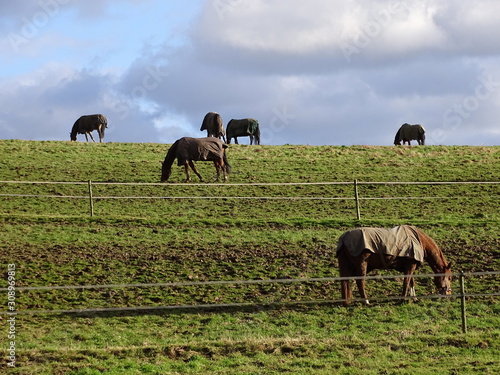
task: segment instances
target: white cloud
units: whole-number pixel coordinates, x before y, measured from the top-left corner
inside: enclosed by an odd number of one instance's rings
[[[404,122],[424,124],[429,132],[439,130],[450,133],[435,142],[500,144],[495,118],[500,117],[500,59],[496,34],[500,14],[498,2],[491,0],[477,0],[472,8],[468,3],[436,0],[334,0],[211,0],[201,1],[199,17],[188,19],[165,32],[165,14],[182,14],[182,7],[157,0],[109,0],[70,3],[65,10],[19,54],[0,57],[6,67],[0,74],[0,100],[6,104],[0,110],[0,138],[65,139],[74,120],[81,114],[101,112],[108,116],[110,127],[105,141],[171,142],[183,135],[205,135],[198,130],[207,111],[218,111],[226,122],[232,118],[255,117],[261,122],[264,143],[349,144],[391,144],[396,130]],[[0,30],[17,30],[22,17],[29,17],[36,8],[10,5],[11,18],[0,15]],[[460,131],[446,123],[446,114],[461,105],[468,110],[460,114]],[[491,76],[491,91],[477,100],[476,90],[484,75]],[[79,33],[89,24],[110,30],[100,39],[93,33]],[[6,46],[5,35],[0,46]],[[138,17],[139,10],[148,12]],[[135,35],[130,35],[131,24]]]

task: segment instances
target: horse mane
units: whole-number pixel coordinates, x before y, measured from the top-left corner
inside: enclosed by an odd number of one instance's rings
[[[176,157],[176,154],[178,146],[180,139],[176,141],[175,141],[169,149],[164,160],[162,164],[162,176],[161,180],[163,181],[168,179],[169,176],[171,171],[171,167]]]
[[[435,241],[429,236],[421,230],[415,227],[416,232],[424,250],[424,258],[429,264],[433,270],[443,267],[445,268],[449,266],[441,250]],[[438,271],[441,272],[441,270]]]
[[[70,134],[70,138],[72,141],[76,141],[76,138],[79,126],[79,122],[80,118],[78,118],[75,122],[73,126]]]
[[[172,145],[168,151],[164,160],[164,165],[171,166],[176,157],[177,148],[179,143],[180,139],[176,141],[172,144]]]
[[[395,136],[394,143],[396,145],[400,143],[401,141],[401,135],[402,127],[400,127],[397,132]]]

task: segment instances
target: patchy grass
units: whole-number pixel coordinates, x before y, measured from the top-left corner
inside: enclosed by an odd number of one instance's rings
[[[354,185],[255,186],[249,183],[375,181],[500,181],[500,147],[365,147],[257,146],[231,145],[227,154],[234,171],[229,180],[244,186],[192,185],[179,184],[184,178],[181,169],[175,170],[170,184],[133,186],[123,185],[93,185],[94,196],[142,196],[150,199],[94,199],[95,217],[88,217],[88,199],[1,197],[0,221],[2,229],[1,264],[16,263],[16,286],[80,285],[314,277],[338,276],[334,251],[337,238],[346,230],[358,225],[389,226],[406,223],[420,226],[439,243],[448,260],[454,261],[454,271],[498,271],[500,260],[498,185],[360,185],[361,221],[356,220],[354,200],[268,200],[254,197],[352,198]],[[356,305],[346,309],[326,301],[339,298],[338,285],[331,283],[302,283],[158,288],[125,288],[77,291],[17,291],[18,310],[35,310],[260,302],[260,308],[161,310],[144,314],[128,312],[86,315],[18,315],[16,343],[19,366],[12,373],[63,374],[140,374],[259,373],[370,374],[499,373],[499,304],[497,298],[476,298],[468,300],[469,334],[461,334],[459,300],[442,300],[403,304],[383,302],[367,309]],[[2,180],[158,183],[161,164],[169,145],[142,144],[0,141]],[[88,185],[13,185],[0,183],[1,194],[87,195]],[[484,276],[465,280],[468,293],[499,293],[498,277]],[[369,296],[394,296],[399,294],[401,280],[367,281]],[[432,281],[418,278],[417,294],[434,294]],[[211,163],[197,163],[207,180],[215,173]],[[212,200],[156,198],[165,196],[212,196]],[[275,301],[293,302],[299,300],[325,302],[276,305]],[[381,197],[399,197],[394,200],[365,199]],[[248,199],[220,198],[245,195]],[[427,197],[419,200],[401,199],[410,197]],[[427,265],[418,272],[431,272]]]

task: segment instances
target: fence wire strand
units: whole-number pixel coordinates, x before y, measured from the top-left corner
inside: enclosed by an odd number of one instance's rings
[[[405,275],[375,275],[377,276],[355,277],[302,278],[290,279],[237,280],[231,280],[196,282],[141,283],[137,284],[84,285],[68,286],[50,286],[16,287],[17,291],[75,290],[98,289],[133,288],[162,287],[175,287],[227,285],[293,283],[318,282],[338,282],[344,280],[351,280],[362,279],[369,280],[402,279]],[[343,299],[311,300],[256,302],[213,304],[174,305],[166,306],[142,306],[70,309],[38,310],[18,310],[15,314],[29,314],[33,315],[44,314],[85,313],[124,312],[164,310],[203,309],[248,307],[278,305],[316,304],[333,303],[340,303],[346,301]],[[470,293],[446,295],[424,295],[416,297],[411,296],[403,297],[399,296],[379,297],[370,297],[369,301],[390,301],[401,300],[422,299],[465,298],[490,297],[500,296],[500,291],[490,293]],[[499,275],[500,271],[490,271],[488,272],[468,272],[452,273],[452,275],[467,278],[478,276],[486,276]],[[446,274],[415,274],[411,277],[420,278],[427,278]],[[366,300],[359,298],[352,298],[351,302],[363,302]],[[7,291],[9,288],[0,288],[1,291]],[[2,311],[0,315],[5,315],[9,312]]]

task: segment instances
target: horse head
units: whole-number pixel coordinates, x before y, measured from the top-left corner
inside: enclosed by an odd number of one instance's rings
[[[171,166],[168,166],[167,163],[163,162],[161,162],[162,166],[162,170],[160,182],[167,182],[171,174]]]
[[[436,276],[434,279],[435,284],[437,288],[439,294],[444,295],[451,295],[452,292],[451,289],[452,274],[451,269],[452,262],[451,262],[444,266],[444,269],[442,273],[444,275]]]

